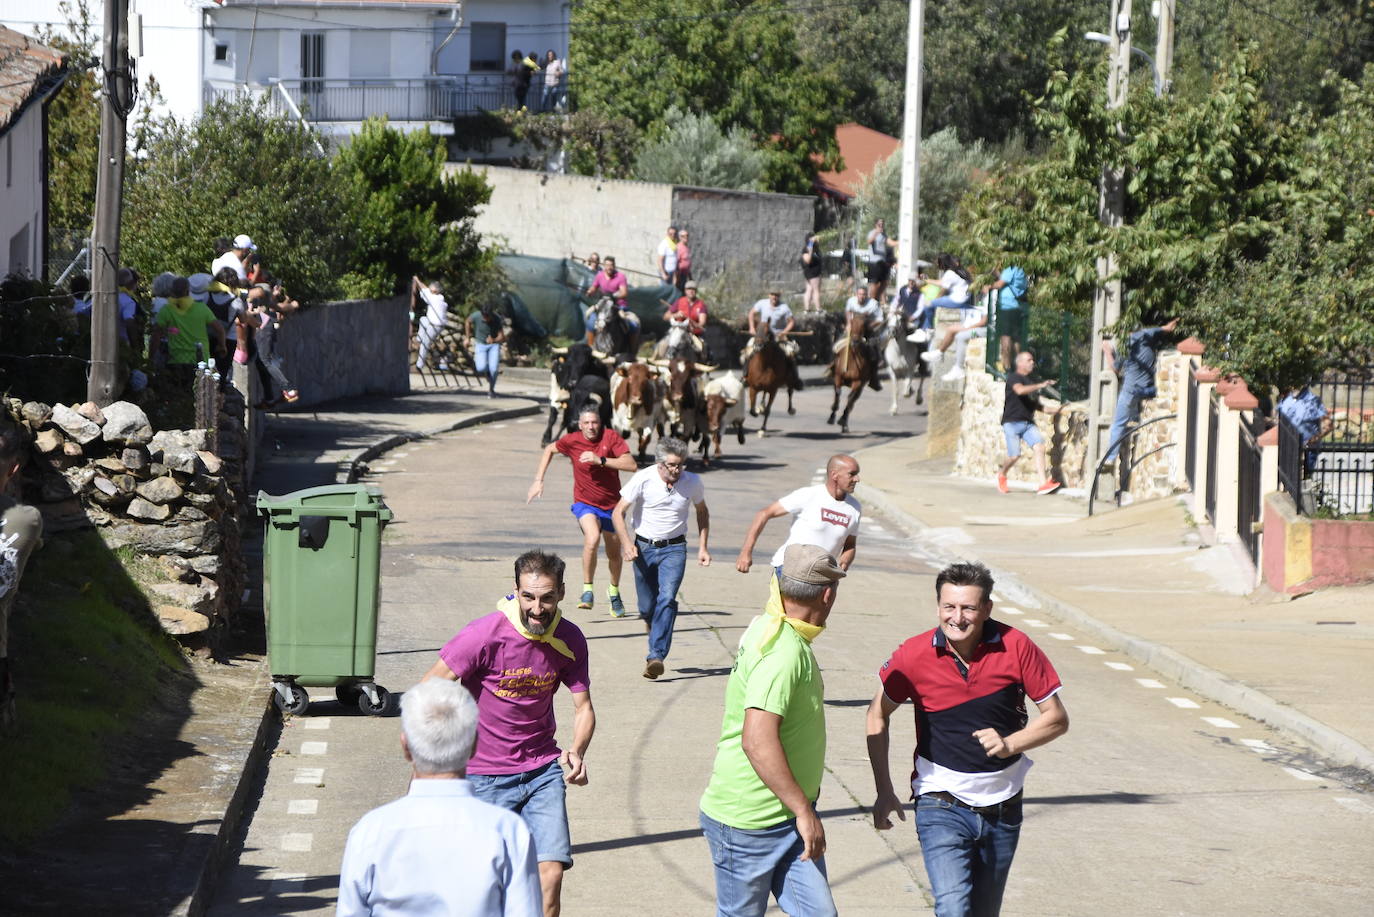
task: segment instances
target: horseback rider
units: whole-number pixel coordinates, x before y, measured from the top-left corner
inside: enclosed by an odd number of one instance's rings
[[[884,319],[882,307],[878,301],[870,297],[868,287],[861,282],[856,285],[855,295],[846,302],[845,313],[847,327],[854,328],[857,323],[861,321],[862,335],[855,343],[862,351],[871,369],[867,384],[876,391],[881,391],[881,384],[878,377],[880,354],[878,342]],[[848,341],[843,340],[834,348],[837,354]]]
[[[686,283],[685,294],[670,305],[663,315],[664,320],[669,323],[670,329],[681,326],[689,333],[684,336],[698,358],[704,358],[705,352],[704,342],[702,336],[707,320],[707,304],[699,297],[696,281],[689,279]],[[655,346],[655,357],[662,358],[668,356],[668,346],[672,337],[671,330]]]
[[[607,255],[601,262],[602,267],[584,290],[584,294],[593,300],[593,304],[586,309],[585,317],[588,346],[595,346],[596,318],[597,308],[594,301],[604,296],[612,299],[622,318],[629,328],[630,338],[628,352],[637,354],[640,325],[639,317],[628,308],[628,283],[624,274],[617,270],[615,257]]]
[[[787,337],[795,328],[795,318],[789,306],[781,301],[781,292],[775,289],[769,292],[767,298],[757,301],[748,312],[749,341],[741,354],[741,365],[747,367],[759,339],[758,331],[761,326],[767,327],[776,340],[787,361],[789,376],[789,387],[795,390],[802,388],[797,367],[799,348],[797,343]]]

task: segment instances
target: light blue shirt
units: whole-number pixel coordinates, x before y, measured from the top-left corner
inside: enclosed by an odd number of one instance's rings
[[[998,291],[998,308],[1003,310],[1020,308],[1026,296],[1028,288],[1027,278],[1023,269],[1015,265],[1004,268],[999,277],[1004,284]]]
[[[876,323],[881,323],[883,317],[881,304],[875,299],[868,298],[861,304],[857,295],[847,301],[845,309],[846,314],[855,314],[863,316],[866,321],[870,326]]]
[[[406,796],[366,813],[350,831],[341,865],[337,912],[340,917],[513,917],[542,917],[543,907],[536,853],[530,832],[518,814],[475,799],[467,779],[421,779],[413,780]]]

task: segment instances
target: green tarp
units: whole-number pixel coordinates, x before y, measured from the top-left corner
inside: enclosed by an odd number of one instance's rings
[[[582,262],[566,258],[548,258],[525,255],[503,254],[497,260],[511,282],[512,318],[520,332],[536,337],[548,335],[581,340],[585,330],[583,301],[578,292],[592,280],[592,273]],[[629,308],[640,317],[644,337],[657,337],[667,330],[662,318],[667,303],[680,294],[668,284],[636,285],[631,281],[628,300]],[[526,324],[527,320],[539,326],[539,332]]]

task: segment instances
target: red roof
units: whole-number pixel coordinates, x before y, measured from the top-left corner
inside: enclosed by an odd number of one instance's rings
[[[836,140],[845,168],[838,172],[822,172],[817,175],[816,186],[818,191],[848,200],[856,194],[862,179],[900,147],[900,139],[854,123],[847,123],[836,127]]]
[[[65,55],[21,33],[0,26],[0,133],[6,132],[32,98],[43,95],[61,81],[61,75],[65,68]]]

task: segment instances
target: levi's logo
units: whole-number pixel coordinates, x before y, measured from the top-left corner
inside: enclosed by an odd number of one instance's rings
[[[837,525],[841,527],[847,527],[850,522],[850,517],[846,514],[822,507],[820,510],[820,515],[823,522]]]

